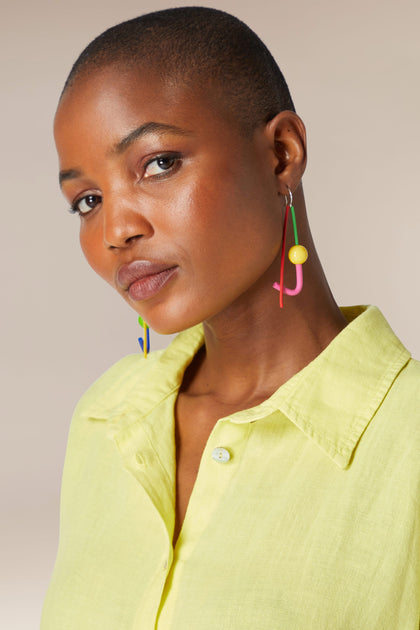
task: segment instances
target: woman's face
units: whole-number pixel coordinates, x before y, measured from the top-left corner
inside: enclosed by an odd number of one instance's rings
[[[153,76],[108,68],[76,81],[60,103],[55,122],[55,134],[60,164],[61,184],[64,195],[80,216],[80,240],[83,251],[91,267],[116,289],[133,308],[158,332],[172,333],[213,317],[239,301],[252,299],[253,292],[265,282],[269,291],[277,273],[276,259],[281,245],[281,205],[277,191],[274,156],[265,129],[257,130],[253,138],[246,138],[203,96],[195,95],[180,86],[165,85]]]

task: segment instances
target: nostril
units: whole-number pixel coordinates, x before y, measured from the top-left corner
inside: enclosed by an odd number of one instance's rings
[[[132,242],[136,241],[142,238],[144,236],[141,234],[137,234],[139,235],[134,235],[129,237],[126,239],[126,243],[129,244]]]
[[[111,240],[105,239],[106,246],[110,250],[118,250],[123,249],[132,245],[144,236],[141,234],[136,234],[131,236],[118,238],[114,238]]]

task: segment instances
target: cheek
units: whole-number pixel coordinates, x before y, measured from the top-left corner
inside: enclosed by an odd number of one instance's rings
[[[79,239],[82,251],[90,267],[101,277],[109,283],[114,284],[113,280],[113,276],[109,254],[104,247],[102,236],[91,226],[84,224],[82,219],[80,230]]]
[[[281,245],[281,222],[277,208],[278,204],[277,196],[269,200],[263,187],[249,185],[249,183],[225,177],[211,182],[200,181],[200,186],[191,187],[188,196],[173,215],[175,220],[171,227],[176,230],[184,251],[189,289],[188,298],[189,308],[195,313],[199,311],[203,319],[222,309],[246,290],[268,270],[276,256]]]
[[[281,238],[281,205],[276,194],[272,194],[258,177],[248,171],[243,171],[230,176],[225,175],[204,184],[202,179],[200,186],[190,190],[190,231],[194,236],[192,243],[195,250],[199,249],[203,255],[213,253],[215,266],[222,261],[239,266],[246,265],[246,260],[261,256],[264,258],[273,256],[279,247]]]

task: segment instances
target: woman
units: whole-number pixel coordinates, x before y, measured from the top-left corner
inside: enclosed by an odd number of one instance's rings
[[[212,9],[182,8],[149,14],[109,29],[87,47],[70,72],[57,110],[55,127],[62,191],[81,220],[80,244],[90,265],[159,333],[181,332],[166,351],[124,358],[93,385],[79,404],[72,423],[63,479],[60,548],[43,612],[42,629],[256,628],[319,629],[418,629],[420,616],[419,515],[420,369],[375,307],[338,308],[328,287],[309,230],[301,179],[306,165],[305,127],[295,112],[285,80],[262,41],[236,18]]]

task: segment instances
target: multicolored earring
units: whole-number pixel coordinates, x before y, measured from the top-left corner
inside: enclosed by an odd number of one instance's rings
[[[283,231],[283,235],[281,256],[280,279],[280,283],[274,283],[272,287],[280,292],[280,298],[279,302],[280,308],[283,308],[283,294],[294,296],[301,292],[303,285],[303,277],[302,264],[308,259],[308,253],[305,247],[299,244],[296,220],[293,202],[292,190],[288,187],[290,200],[286,198],[286,207]],[[289,212],[292,217],[295,245],[290,248],[288,255],[289,260],[295,265],[296,273],[296,285],[295,289],[290,289],[284,286],[284,271],[285,251],[287,227]]]
[[[150,332],[149,327],[143,319],[139,315],[138,319],[138,323],[143,327],[143,332],[144,336],[138,338],[138,340],[140,347],[143,352],[145,358],[147,358],[148,353],[150,352]]]

